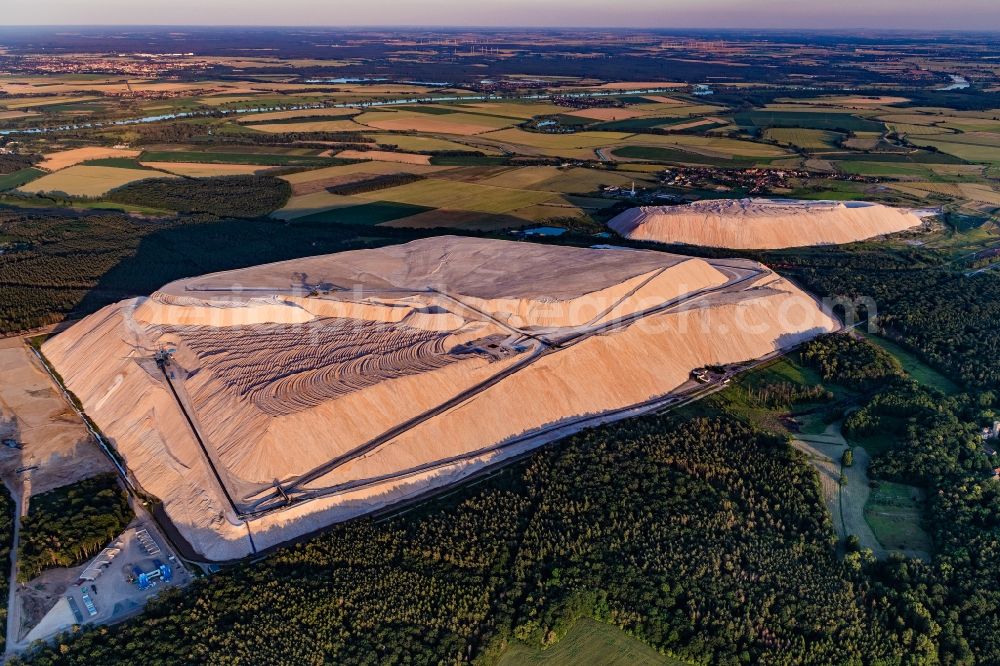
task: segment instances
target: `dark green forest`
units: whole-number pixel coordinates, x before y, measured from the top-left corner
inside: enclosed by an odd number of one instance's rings
[[[906,380],[899,380],[877,395],[844,423],[848,434],[864,434],[878,426],[880,435],[892,443],[887,450],[873,457],[869,470],[871,477],[925,487],[930,498],[926,523],[930,527],[936,553],[930,566],[915,560],[898,560],[888,563],[882,572],[884,582],[921,609],[921,614],[940,628],[938,639],[943,663],[1000,664],[1000,589],[997,585],[1000,573],[1000,487],[978,431],[978,422],[992,417],[996,397],[991,393],[947,397]]]
[[[144,180],[128,184],[112,191],[107,198],[114,202],[187,213],[203,213],[226,217],[249,218],[261,217],[285,205],[291,194],[291,185],[286,181],[272,176],[252,175],[238,175],[203,178],[164,178]]]
[[[36,155],[25,155],[10,153],[0,153],[0,175],[13,173],[20,170],[31,167],[35,163],[40,160],[40,156]]]
[[[10,558],[13,541],[14,520],[16,508],[14,501],[5,486],[0,488],[0,564],[6,572],[11,564]],[[0,578],[0,598],[7,599],[9,594],[9,576],[5,575]],[[0,608],[0,626],[6,626],[8,610],[6,603],[1,603]],[[6,650],[6,632],[0,638],[0,649]]]
[[[31,497],[28,515],[23,519],[20,536],[18,559],[18,578],[22,583],[31,580],[48,568],[77,566],[85,562],[121,533],[133,517],[124,492],[118,485],[116,476],[110,473],[96,476]]]
[[[863,390],[867,390],[884,383],[886,379],[901,375],[902,369],[898,361],[891,355],[882,349],[851,336],[834,334],[821,336],[804,344],[801,350],[801,359],[807,365],[818,369],[823,380]]]
[[[842,559],[811,466],[778,435],[750,426],[724,411],[707,418],[700,403],[672,416],[649,417],[591,430],[541,451],[482,482],[394,518],[357,520],[252,564],[235,566],[155,601],[146,616],[120,625],[90,630],[27,658],[37,664],[151,663],[384,663],[491,662],[511,639],[541,646],[559,639],[579,615],[612,623],[664,652],[698,663],[1000,664],[1000,491],[977,431],[998,414],[1000,278],[987,272],[970,278],[935,255],[913,249],[890,251],[870,247],[774,254],[766,259],[819,295],[872,296],[878,311],[858,313],[968,390],[950,398],[908,381],[893,357],[865,342],[842,336],[824,337],[802,348],[801,359],[828,383],[863,391],[859,408],[847,417],[844,431],[854,439],[884,432],[886,445],[872,460],[872,477],[922,486],[929,496],[927,522],[934,544],[933,562],[897,559],[878,563],[860,553]],[[0,327],[12,331],[95,309],[122,297],[150,292],[172,279],[269,261],[404,241],[430,232],[190,216],[154,221],[112,213],[93,214],[2,212],[0,218]],[[768,406],[829,398],[827,388],[774,385],[758,398]]]
[[[914,254],[910,257],[887,253],[860,253],[839,252],[828,255],[838,263],[831,265],[813,265],[806,268],[794,267],[792,272],[812,291],[822,296],[866,297],[872,299],[878,310],[872,313],[862,312],[860,317],[871,316],[879,331],[914,351],[926,362],[962,385],[977,389],[986,388],[1000,389],[1000,328],[994,324],[1000,320],[1000,274],[991,272],[968,276],[958,267],[949,266],[933,255]]]
[[[386,521],[358,520],[253,564],[240,565],[198,582],[189,591],[161,596],[142,620],[83,632],[74,641],[41,650],[30,660],[36,664],[144,663],[149,664],[232,663],[444,663],[478,659],[488,662],[514,638],[540,645],[556,642],[582,614],[616,625],[665,652],[700,663],[920,663],[935,650],[931,627],[918,623],[919,611],[838,559],[832,530],[813,471],[781,437],[754,431],[729,417],[676,420],[652,417],[586,432],[502,472],[478,487]]]
[[[2,334],[55,323],[68,316],[82,316],[123,298],[149,294],[171,280],[268,262],[411,240],[428,232],[389,229],[353,228],[340,224],[308,223],[283,223],[267,220],[222,220],[204,216],[151,220],[110,212],[87,214],[48,211],[0,210],[0,327]]]

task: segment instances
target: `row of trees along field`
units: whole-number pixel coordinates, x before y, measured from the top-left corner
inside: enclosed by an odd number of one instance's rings
[[[78,566],[95,554],[123,531],[133,515],[114,474],[102,474],[32,497],[28,514],[23,521],[20,537],[18,559],[18,580],[27,582],[49,568]]]

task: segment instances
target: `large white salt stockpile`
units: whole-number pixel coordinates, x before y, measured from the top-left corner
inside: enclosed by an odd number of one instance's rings
[[[469,238],[437,237],[395,246],[301,259],[177,281],[150,295],[110,305],[46,342],[43,351],[117,450],[139,486],[160,499],[175,528],[205,557],[219,560],[240,557],[339,521],[417,496],[588,425],[630,415],[685,383],[694,367],[752,360],[838,326],[811,298],[760,264],[743,260],[707,260],[649,251],[583,249]]]
[[[621,235],[631,239],[738,249],[772,249],[805,246],[848,243],[920,227],[923,214],[910,209],[896,208],[874,203],[850,201],[818,201],[751,198],[704,200],[681,206],[641,207],[628,210],[613,218],[608,225]]]

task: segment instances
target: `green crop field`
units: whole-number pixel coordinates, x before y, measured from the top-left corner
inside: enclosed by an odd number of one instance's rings
[[[932,147],[944,153],[966,161],[1000,163],[1000,146],[996,145],[996,141],[985,138],[981,139],[982,143],[974,143],[963,137],[964,141],[957,141],[950,138],[936,137],[931,138],[925,137],[909,136],[908,140],[916,145]]]
[[[346,224],[365,226],[372,226],[415,215],[433,209],[427,207],[387,201],[377,201],[372,203],[335,208],[294,219],[297,225],[321,223]]]
[[[485,155],[435,155],[431,157],[430,163],[434,166],[456,166],[460,167],[469,166],[495,166],[507,164],[509,160],[505,157]]]
[[[8,174],[0,175],[0,191],[4,191],[17,188],[45,175],[47,173],[37,168],[26,168]]]
[[[493,187],[471,183],[432,179],[426,179],[421,181],[357,196],[365,198],[390,201],[433,208],[474,211],[485,213],[502,213],[544,202],[554,197],[553,193]]]
[[[562,639],[544,650],[517,643],[511,645],[498,662],[498,666],[575,666],[589,664],[605,666],[683,666],[685,662],[658,654],[655,650],[617,628],[588,618],[580,618]]]
[[[792,127],[828,130],[869,131],[879,131],[883,129],[883,123],[858,117],[849,113],[803,112],[787,111],[775,111],[760,110],[733,114],[735,124],[745,127]]]
[[[825,150],[835,147],[838,141],[843,138],[842,134],[826,130],[799,128],[787,128],[780,127],[767,129],[764,133],[765,137],[781,144],[790,145],[809,150]]]

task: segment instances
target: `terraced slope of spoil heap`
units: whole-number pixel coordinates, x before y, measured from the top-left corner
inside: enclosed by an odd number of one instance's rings
[[[626,417],[684,384],[693,367],[753,359],[838,326],[806,295],[756,262],[706,260],[648,251],[584,249],[466,238],[438,237],[396,246],[301,259],[178,281],[149,296],[110,305],[45,343],[43,351],[112,442],[143,489],[162,500],[167,515],[192,546],[211,560],[236,558],[323,527],[422,494],[596,422]]]
[[[705,200],[679,206],[639,207],[621,213],[608,224],[612,229],[629,239],[740,249],[772,249],[830,244],[843,244],[917,228],[923,223],[921,212],[866,202],[784,200],[776,199],[754,198]]]

